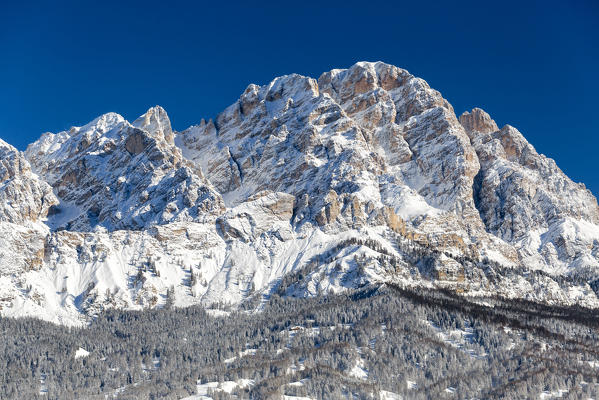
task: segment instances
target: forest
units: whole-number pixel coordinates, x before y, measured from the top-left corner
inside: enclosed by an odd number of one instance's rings
[[[409,399],[450,398],[520,399],[561,394],[563,398],[591,398],[599,396],[599,312],[575,307],[550,307],[529,302],[500,299],[471,299],[440,290],[405,288],[387,284],[369,285],[342,293],[310,298],[282,297],[275,293],[258,313],[254,302],[233,310],[221,304],[206,310],[200,306],[142,311],[105,311],[86,328],[70,328],[32,319],[0,318],[0,399],[179,399],[202,393],[213,398],[261,399],[300,396],[317,399],[336,398],[381,398],[390,393]]]

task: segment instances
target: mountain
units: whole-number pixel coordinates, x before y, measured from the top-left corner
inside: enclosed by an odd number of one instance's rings
[[[114,113],[104,114],[86,125],[55,134],[45,133],[23,153],[0,141],[0,198],[0,306],[3,316],[34,316],[68,325],[81,325],[108,308],[136,309],[197,304],[252,302],[260,310],[273,294],[303,297],[361,287],[369,283],[445,289],[478,301],[493,297],[523,299],[549,304],[599,307],[599,208],[593,195],[581,184],[573,183],[550,159],[537,153],[516,128],[507,125],[500,129],[487,113],[477,108],[458,117],[449,102],[423,80],[402,69],[383,63],[360,62],[348,69],[328,71],[315,79],[294,74],[280,77],[263,86],[249,85],[238,100],[214,118],[179,132],[174,132],[165,110],[156,105],[132,123]]]
[[[203,176],[200,170],[183,158],[173,142],[173,135],[166,112],[161,107],[154,107],[131,124],[115,113],[109,113],[97,118],[85,126],[55,135],[47,133],[28,147],[25,154],[33,169],[51,185],[62,203],[53,211],[57,216],[68,211],[70,219],[58,217],[52,220],[53,228],[63,228],[74,231],[89,231],[98,226],[103,226],[110,230],[122,229],[137,230],[178,221],[201,221],[213,219],[224,211],[221,197]]]

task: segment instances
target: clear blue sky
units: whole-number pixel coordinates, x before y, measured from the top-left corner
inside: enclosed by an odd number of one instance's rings
[[[236,100],[249,83],[265,84],[277,76],[295,72],[317,78],[323,71],[350,66],[358,60],[383,61],[399,66],[425,79],[452,103],[457,113],[479,106],[488,111],[501,127],[505,122],[517,127],[539,151],[553,158],[572,179],[584,182],[595,194],[599,194],[599,172],[597,168],[599,145],[599,4],[596,0],[578,1],[425,2],[377,1],[296,1],[288,3],[224,2],[209,6],[200,2],[146,1],[136,3],[96,2],[3,2],[0,11],[0,137],[21,149],[45,131],[55,132],[85,123],[104,112],[114,111],[131,120],[156,103],[166,108],[176,129],[181,130],[203,118],[213,117]]]

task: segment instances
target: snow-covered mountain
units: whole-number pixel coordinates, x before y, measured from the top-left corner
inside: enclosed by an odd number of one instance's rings
[[[489,115],[478,108],[457,117],[451,105],[425,81],[389,64],[360,62],[346,70],[332,70],[315,79],[298,75],[281,76],[265,86],[249,85],[239,99],[216,117],[175,133],[164,109],[154,106],[131,124],[115,113],[104,114],[88,124],[55,134],[47,133],[21,153],[0,140],[0,308],[3,315],[31,315],[66,324],[79,324],[108,307],[136,308],[228,302],[234,304],[253,299],[259,307],[274,292],[284,295],[307,296],[378,282],[446,288],[468,296],[521,298],[550,303],[599,307],[595,283],[599,278],[599,206],[589,190],[566,177],[551,159],[539,154],[513,126],[498,127]]]

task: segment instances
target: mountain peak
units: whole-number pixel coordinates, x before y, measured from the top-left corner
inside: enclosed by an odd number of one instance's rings
[[[490,116],[490,115],[483,110],[479,108],[475,108],[470,112],[466,111],[459,117],[459,121],[465,129],[468,134],[471,135],[476,132],[483,133],[492,133],[498,131],[498,127],[495,122]]]
[[[155,137],[160,137],[165,139],[170,144],[174,144],[174,136],[169,118],[166,111],[162,107],[157,105],[148,109],[148,111],[135,120],[132,124],[133,126],[146,131]]]
[[[109,131],[126,120],[119,114],[114,112],[109,112],[99,116],[91,121],[85,125],[81,127],[74,127],[69,130],[69,133],[72,134],[80,132],[92,131],[96,131],[100,133],[105,133]]]
[[[7,151],[10,151],[15,150],[16,152],[16,148],[3,140],[0,137],[0,149]]]

